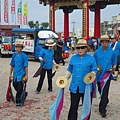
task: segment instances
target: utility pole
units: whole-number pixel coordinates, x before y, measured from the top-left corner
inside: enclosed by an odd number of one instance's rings
[[[71,22],[73,25],[73,33],[75,36],[75,25],[76,21],[75,23],[73,19],[73,22]]]

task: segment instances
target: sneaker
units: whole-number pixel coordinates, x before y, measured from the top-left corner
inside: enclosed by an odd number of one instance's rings
[[[41,93],[36,90],[36,92],[35,90],[36,94],[37,94]]]
[[[20,103],[16,103],[16,107],[19,107],[23,105]]]

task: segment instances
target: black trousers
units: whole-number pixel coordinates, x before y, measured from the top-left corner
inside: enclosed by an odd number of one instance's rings
[[[117,61],[117,65],[115,71],[118,71],[119,73],[119,63]]]
[[[60,62],[61,60],[63,64],[65,64],[64,59],[62,57],[62,51],[56,51],[56,61],[58,65]]]
[[[48,84],[48,90],[52,90],[52,69],[44,69],[43,67],[41,75],[40,76],[40,77],[36,91],[37,90],[39,92],[40,92],[42,87],[45,76],[45,75],[47,71]]]
[[[105,85],[102,93],[101,99],[99,105],[99,112],[102,113],[106,113],[106,108],[109,101],[108,97],[110,84],[111,80],[108,80]],[[97,82],[98,86],[98,90],[101,95],[100,85],[100,82]]]
[[[16,103],[21,103],[21,102],[20,98],[23,90],[23,85],[22,81],[18,82],[14,81],[16,82],[13,82],[13,86],[16,91]]]
[[[68,120],[77,120],[78,113],[77,112],[80,100],[81,97],[82,99],[82,105],[83,103],[84,97],[84,93],[79,93],[79,87],[77,90],[77,93],[74,93],[70,92],[71,102],[70,109],[68,115]],[[92,101],[92,92],[91,94],[91,103]],[[88,120],[91,118],[89,116]]]

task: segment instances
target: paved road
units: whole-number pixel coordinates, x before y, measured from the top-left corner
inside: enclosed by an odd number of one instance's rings
[[[60,70],[53,79],[53,92],[48,92],[47,89],[47,78],[45,78],[44,83],[44,85],[40,94],[36,94],[35,91],[38,80],[38,78],[34,78],[34,80],[32,77],[34,73],[39,66],[39,62],[29,61],[29,80],[27,84],[27,90],[29,93],[29,94],[26,101],[24,106],[20,108],[16,108],[15,104],[12,102],[6,102],[6,101],[5,97],[8,83],[9,69],[9,63],[11,58],[0,58],[0,120],[50,120],[49,115],[48,109],[54,102],[56,98],[59,91],[59,88],[56,86],[55,81],[58,76],[65,75],[66,69],[67,68],[69,59],[65,60],[66,61],[66,65],[65,66],[61,66],[61,69]],[[110,90],[110,96],[109,94],[110,100],[110,102],[107,108],[107,110],[108,110],[106,119],[109,120],[120,120],[120,91],[119,93],[120,87],[120,80],[116,81],[118,82],[112,81],[112,82]],[[70,103],[69,88],[69,82],[68,85],[65,89],[65,95],[64,104],[60,118],[60,120],[67,120],[67,116],[69,108]],[[96,99],[93,100],[91,119],[92,120],[100,120],[102,119],[98,112],[99,94]],[[81,109],[81,106],[79,106],[79,113],[78,115],[80,120]],[[15,92],[13,88],[13,92],[15,96]]]

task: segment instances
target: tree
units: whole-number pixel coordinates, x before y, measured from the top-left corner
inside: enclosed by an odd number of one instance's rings
[[[35,28],[39,28],[39,21],[36,21],[36,23],[34,25]]]
[[[44,22],[42,23],[41,24],[41,28],[43,28],[48,29],[46,28],[50,25],[49,24],[48,22]]]
[[[34,22],[33,21],[29,21],[28,24],[30,28],[34,28]]]
[[[28,24],[30,28],[39,28],[40,25],[42,26],[40,28],[44,29],[43,28],[47,29],[49,25],[49,23],[48,22],[44,22],[40,24],[39,24],[39,21],[36,21],[34,24],[34,21],[29,21]]]

